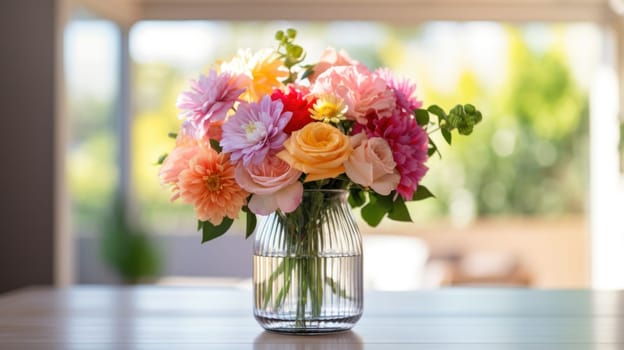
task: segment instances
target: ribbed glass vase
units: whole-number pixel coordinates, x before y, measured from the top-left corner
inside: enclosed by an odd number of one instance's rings
[[[277,211],[264,219],[256,233],[254,245],[254,293],[255,297],[254,314],[258,322],[267,330],[302,334],[336,332],[350,329],[360,318],[363,306],[362,277],[362,246],[360,233],[347,201],[347,190],[305,190],[301,204],[294,212],[287,214]]]

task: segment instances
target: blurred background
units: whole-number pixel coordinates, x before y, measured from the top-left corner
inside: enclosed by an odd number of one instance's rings
[[[414,224],[386,222],[374,229],[359,221],[364,235],[366,288],[382,290],[402,290],[466,285],[547,288],[624,288],[623,258],[624,228],[618,214],[623,214],[622,155],[619,82],[622,75],[621,54],[624,32],[619,13],[624,7],[620,1],[585,0],[569,1],[537,0],[532,2],[467,0],[421,1],[370,1],[363,5],[353,0],[308,3],[269,1],[161,0],[51,1],[55,20],[54,62],[54,163],[46,170],[55,175],[50,196],[52,216],[46,242],[7,227],[4,241],[25,240],[4,257],[3,277],[22,276],[20,264],[35,255],[28,245],[44,245],[51,253],[47,263],[50,280],[19,281],[3,289],[34,283],[78,284],[143,283],[170,285],[232,285],[251,288],[251,239],[245,240],[243,222],[219,239],[202,246],[191,206],[169,202],[169,193],[158,181],[157,157],[174,147],[167,133],[178,129],[176,97],[200,72],[206,72],[216,60],[227,60],[240,48],[275,47],[274,31],[291,27],[298,29],[298,41],[307,51],[307,62],[316,62],[325,46],[341,48],[370,67],[386,66],[417,84],[417,95],[426,105],[437,104],[449,108],[460,100],[478,105],[486,118],[470,138],[455,138],[453,148],[441,147],[442,158],[434,156],[428,162],[430,170],[423,182],[438,198],[409,204]],[[15,186],[7,186],[5,221],[10,219],[11,205]],[[28,2],[14,2],[13,11],[32,10]]]

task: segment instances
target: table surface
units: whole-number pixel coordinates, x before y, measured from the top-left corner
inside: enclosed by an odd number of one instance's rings
[[[63,289],[28,288],[0,296],[0,349],[297,349],[595,349],[624,349],[624,292],[571,290],[555,291],[516,289],[449,289],[409,292],[366,292],[364,315],[352,331],[322,336],[297,336],[276,334],[263,331],[253,318],[251,291],[232,288],[122,287],[93,287]]]

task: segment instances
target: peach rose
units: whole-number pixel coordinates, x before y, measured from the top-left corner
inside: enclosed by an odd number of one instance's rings
[[[293,167],[307,174],[305,182],[314,181],[322,179],[335,177],[343,173],[345,169],[343,164],[349,157],[352,151],[349,137],[345,135],[338,129],[328,124],[319,122],[314,122],[307,125],[301,129],[293,132],[284,144],[285,150],[278,153],[278,156]]]
[[[310,82],[314,82],[316,78],[328,69],[332,67],[341,66],[346,66],[355,65],[362,66],[362,64],[355,60],[351,59],[346,51],[342,49],[338,52],[333,48],[329,47],[324,50],[318,63],[314,66],[314,70],[312,74],[308,77]]]
[[[256,165],[252,164],[245,166],[240,161],[235,172],[235,177],[238,184],[248,192],[253,194],[248,204],[248,208],[253,212],[260,215],[267,215],[278,209],[286,213],[292,212],[298,207],[301,202],[303,193],[303,185],[298,180],[302,172],[292,168],[289,164],[273,155],[266,157],[262,163]]]
[[[351,140],[354,149],[350,157],[344,164],[347,176],[354,182],[363,186],[372,188],[374,191],[382,195],[387,195],[396,189],[400,180],[400,176],[396,168],[396,163],[393,158],[392,151],[387,142],[383,138],[377,137],[373,137],[368,140],[363,132],[352,137]]]

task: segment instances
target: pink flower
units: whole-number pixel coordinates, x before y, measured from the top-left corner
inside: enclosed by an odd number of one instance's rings
[[[173,195],[171,198],[172,201],[179,198],[179,189],[177,185],[179,173],[188,168],[189,161],[199,149],[199,143],[193,138],[181,132],[176,141],[176,147],[168,154],[163,163],[159,173],[160,180],[163,185],[171,185]]]
[[[229,73],[223,73],[219,74],[212,68],[207,76],[201,74],[198,80],[191,80],[191,90],[181,93],[177,102],[177,107],[182,110],[180,118],[185,120],[191,125],[187,125],[187,130],[193,130],[195,138],[200,139],[205,136],[212,122],[224,120],[228,112],[238,100],[239,96],[246,90],[241,87],[240,78]]]
[[[272,101],[269,95],[265,95],[259,103],[241,103],[236,113],[229,118],[223,125],[222,139],[220,144],[224,152],[230,152],[232,161],[236,162],[241,160],[245,166],[262,163],[267,156],[281,150],[288,136],[283,130],[290,121],[292,113],[283,111],[283,105],[280,100]]]
[[[341,98],[348,107],[346,114],[347,119],[354,120],[361,124],[367,124],[368,120],[367,116],[375,114],[378,117],[389,117],[395,108],[395,98],[392,90],[387,87],[386,81],[362,66],[341,66],[330,68],[319,76],[312,88],[312,93],[317,95],[326,94],[332,94]]]
[[[214,225],[219,225],[225,217],[236,219],[240,211],[245,204],[248,193],[238,185],[234,177],[235,167],[230,163],[229,154],[223,153],[219,154],[210,147],[199,147],[192,158],[187,162],[187,167],[180,172],[178,176],[177,186],[179,190],[179,196],[183,202],[193,205],[198,219],[204,221],[208,221]]]
[[[222,120],[211,122],[204,124],[204,132],[198,132],[197,128],[193,124],[188,121],[184,122],[181,128],[181,134],[200,140],[206,141],[213,140],[220,141],[222,137],[222,127],[224,123],[225,122]]]
[[[222,137],[222,129],[224,122],[223,120],[219,120],[221,121],[217,121],[209,123],[206,132],[206,137],[213,140],[220,141],[221,141]]]
[[[375,137],[368,139],[364,133],[360,133],[350,138],[354,149],[349,158],[344,164],[346,174],[352,181],[365,187],[370,187],[376,192],[382,195],[389,195],[392,191],[396,189],[400,179],[390,146],[383,138]]]
[[[414,110],[422,106],[422,101],[417,100],[414,94],[416,86],[407,79],[397,79],[388,68],[376,69],[375,73],[380,77],[386,81],[387,85],[394,93],[396,100],[396,108],[400,114],[401,113],[413,114]]]
[[[179,190],[177,183],[179,174],[184,170],[188,168],[188,162],[194,155],[196,151],[196,147],[175,147],[167,156],[167,157],[163,163],[159,173],[160,180],[163,185],[171,185],[173,194],[171,200],[173,201],[179,198]]]
[[[396,114],[389,118],[385,118],[371,119],[366,126],[356,125],[354,128],[354,134],[364,129],[369,138],[376,137],[380,137],[387,141],[392,151],[393,158],[397,165],[397,169],[401,177],[396,191],[406,200],[411,200],[416,189],[420,181],[424,176],[428,169],[424,164],[428,158],[427,152],[428,148],[428,136],[425,130],[408,114]]]
[[[247,191],[253,194],[248,204],[248,208],[253,212],[260,215],[267,215],[280,208],[285,214],[294,211],[302,201],[303,185],[298,180],[301,175],[301,172],[293,168],[286,162],[275,156],[269,156],[260,164],[253,164],[247,167],[240,162],[236,168],[235,177],[239,185]]]
[[[345,66],[364,66],[357,61],[352,59],[351,59],[347,52],[342,48],[338,53],[334,48],[329,47],[324,50],[318,63],[314,66],[312,74],[308,78],[310,82],[314,82],[320,75],[328,69],[332,67]]]

